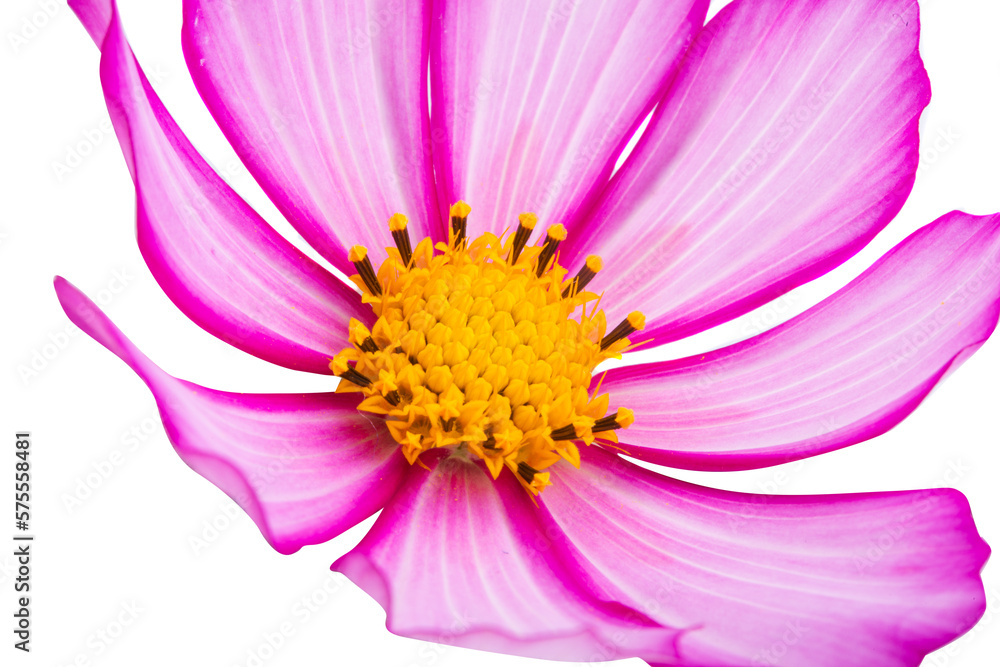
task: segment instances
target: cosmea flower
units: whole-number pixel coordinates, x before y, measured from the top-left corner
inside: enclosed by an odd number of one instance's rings
[[[292,369],[341,376],[336,393],[259,396],[215,391],[171,377],[151,362],[79,291],[57,278],[58,296],[71,319],[135,370],[156,398],[169,438],[185,462],[239,502],[279,552],[326,541],[382,509],[367,537],[333,565],[383,604],[393,633],[526,656],[585,661],[637,656],[654,665],[911,665],[970,628],[985,608],[979,572],[988,555],[962,494],[946,490],[807,497],[755,497],[684,484],[626,461],[619,453],[674,467],[723,471],[763,466],[811,456],[871,438],[898,423],[996,328],[1000,287],[1000,218],[950,213],[914,233],[841,291],[781,326],[735,345],[696,357],[595,372],[597,365],[639,343],[662,344],[728,321],[837,266],[864,246],[896,214],[911,189],[918,157],[918,120],[930,92],[918,51],[918,10],[914,0],[735,0],[704,26],[705,0],[352,2],[184,0],[183,44],[190,71],[205,102],[257,181],[307,241],[357,285],[346,284],[281,238],[207,166],[163,107],[134,59],[110,0],[76,0],[72,5],[101,49],[101,80],[138,196],[138,241],[149,268],[174,303],[204,329],[250,354]],[[627,140],[655,105],[647,130],[615,176],[612,169]],[[894,544],[873,558],[870,545],[887,534]]]

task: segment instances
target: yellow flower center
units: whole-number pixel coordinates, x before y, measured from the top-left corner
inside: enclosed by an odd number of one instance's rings
[[[526,246],[538,219],[530,213],[520,215],[517,233],[504,239],[489,232],[471,241],[465,237],[469,207],[462,201],[452,207],[450,240],[435,246],[428,237],[411,247],[405,215],[395,214],[388,223],[395,243],[376,273],[365,248],[355,245],[348,254],[359,274],[351,276],[378,317],[371,330],[355,319],[350,322],[349,339],[353,346],[340,351],[330,364],[332,372],[344,380],[337,391],[361,391],[365,396],[358,409],[381,416],[411,465],[428,449],[448,447],[482,459],[495,479],[507,467],[527,490],[536,495],[550,483],[547,468],[563,458],[579,468],[578,441],[589,445],[597,439],[618,443],[613,430],[631,425],[633,413],[623,407],[608,415],[609,396],[589,392],[594,368],[607,358],[619,358],[630,343],[627,337],[645,325],[641,313],[633,313],[609,333],[598,295],[584,289],[601,267],[600,257],[589,256],[583,269],[570,280],[558,261],[557,248],[567,235],[562,225],[550,227],[541,246]]]

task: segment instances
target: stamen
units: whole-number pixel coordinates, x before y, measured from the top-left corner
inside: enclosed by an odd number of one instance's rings
[[[356,245],[349,250],[349,259],[355,266],[360,276],[372,295],[377,296],[382,296],[382,289],[379,283],[370,260],[367,255],[367,250],[364,246]]]
[[[562,293],[562,298],[566,298],[573,294],[581,293],[596,275],[603,267],[603,263],[600,257],[596,255],[589,255],[586,259],[585,265],[579,271]]]
[[[531,484],[535,476],[539,471],[523,461],[518,463],[517,468],[518,474],[524,479],[527,484]]]
[[[560,243],[566,238],[567,234],[565,227],[561,223],[548,228],[545,241],[537,260],[536,272],[536,276],[540,277],[544,274]]]
[[[620,340],[645,327],[645,319],[641,312],[634,311],[613,330],[604,337],[599,345],[603,351]]]
[[[358,320],[351,318],[349,322],[349,341],[364,352],[373,353],[379,351],[380,349],[366,326]]]
[[[471,207],[463,201],[460,200],[453,205],[450,210],[453,241],[452,247],[459,248],[463,246],[466,236],[466,232],[468,215],[471,211]]]
[[[560,441],[576,439],[577,437],[575,426],[572,424],[562,427],[551,432],[551,438],[555,441]]]
[[[510,252],[509,263],[513,265],[517,260],[530,237],[537,222],[537,216],[532,213],[523,213],[518,216],[519,225],[514,237],[513,243]]]
[[[399,252],[404,265],[409,265],[412,255],[412,248],[407,228],[408,220],[406,216],[396,212],[389,220],[389,225],[392,236]]]
[[[634,415],[633,411],[626,408],[619,408],[615,413],[601,418],[597,420],[591,430],[594,434],[595,433],[626,428],[634,422]]]
[[[334,375],[338,376],[360,387],[369,387],[373,382],[347,363],[345,359],[338,357],[331,362],[331,369]]]

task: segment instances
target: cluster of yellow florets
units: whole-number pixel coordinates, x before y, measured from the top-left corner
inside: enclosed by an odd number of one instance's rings
[[[375,272],[364,248],[355,245],[349,256],[360,272],[352,277],[379,318],[371,329],[352,319],[349,333],[352,346],[341,351],[330,364],[333,372],[344,379],[340,391],[362,391],[365,395],[358,409],[382,416],[411,464],[426,450],[439,447],[460,448],[482,459],[495,479],[507,466],[533,494],[549,485],[549,474],[543,471],[561,458],[579,467],[578,440],[590,445],[597,437],[617,442],[613,430],[630,425],[633,414],[623,408],[608,416],[609,396],[589,394],[593,369],[605,359],[616,357],[630,344],[625,336],[643,327],[642,316],[636,312],[609,334],[598,296],[581,288],[601,269],[599,258],[589,257],[585,268],[570,281],[557,261],[556,249],[566,234],[561,224],[549,229],[543,245],[525,247],[537,219],[529,213],[521,216],[517,233],[503,240],[490,232],[469,242],[464,235],[469,208],[461,201],[452,208],[452,232],[448,245],[423,239],[411,250],[404,216],[397,214],[389,222],[397,248],[387,248],[388,257]]]

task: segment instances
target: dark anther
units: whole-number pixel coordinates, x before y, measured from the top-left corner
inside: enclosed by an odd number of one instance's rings
[[[601,340],[600,346],[602,351],[618,341],[630,335],[636,331],[644,329],[645,323],[645,317],[637,311],[632,313]]]
[[[634,422],[634,412],[625,408],[619,408],[616,412],[597,419],[591,430],[593,434],[628,427]]]
[[[566,298],[571,295],[576,294],[583,291],[596,275],[603,267],[603,264],[599,256],[591,255],[587,257],[586,262],[562,293],[562,298]]]
[[[594,433],[617,429],[621,427],[616,421],[617,414],[613,414],[597,419],[591,430]]]
[[[409,265],[412,255],[412,249],[407,227],[407,217],[401,214],[397,213],[390,218],[389,224],[391,233],[402,260],[405,265]]]
[[[363,340],[359,346],[360,349],[365,352],[372,353],[379,351],[379,347],[370,335]]]
[[[524,213],[519,216],[519,222],[517,230],[515,234],[510,253],[510,264],[516,263],[519,256],[530,237],[537,222],[537,216],[531,213]]]
[[[549,264],[552,260],[559,245],[566,237],[566,230],[560,223],[550,228],[547,232],[545,240],[537,260],[536,273],[536,277],[541,277],[548,268]]]
[[[574,425],[571,424],[552,431],[551,436],[554,441],[566,440],[571,440],[577,438],[576,431]]]
[[[392,235],[404,264],[409,266],[412,256],[412,248],[407,230],[404,229],[397,232],[392,232]]]
[[[379,296],[383,293],[370,260],[367,255],[367,249],[362,246],[357,245],[352,247],[349,253],[349,259],[355,266],[360,276],[372,295]]]
[[[525,462],[523,461],[518,463],[517,471],[520,476],[524,479],[526,483],[531,484],[534,477],[539,471],[530,466]]]
[[[450,211],[451,219],[451,226],[454,244],[453,247],[457,249],[463,246],[465,242],[468,216],[471,210],[469,206],[463,201],[459,201],[452,206]]]
[[[373,382],[354,368],[350,366],[339,376],[352,383],[361,387],[369,387]]]

